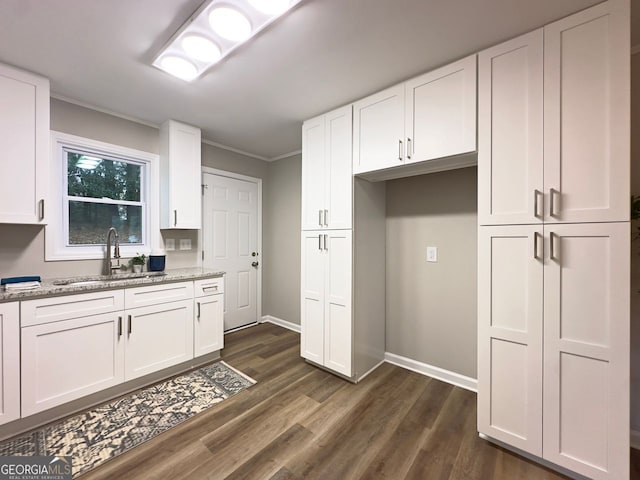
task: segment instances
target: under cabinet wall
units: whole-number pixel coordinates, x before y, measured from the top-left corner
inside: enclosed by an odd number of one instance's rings
[[[386,221],[386,351],[476,379],[477,325],[476,298],[477,252],[477,168],[472,167],[458,170],[387,181]],[[426,246],[438,246],[438,263],[426,263]]]

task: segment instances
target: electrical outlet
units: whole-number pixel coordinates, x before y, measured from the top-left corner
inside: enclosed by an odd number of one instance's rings
[[[167,251],[171,251],[175,250],[175,239],[170,238],[166,238],[164,244],[165,242],[165,250]]]
[[[438,253],[437,251],[437,247],[432,246],[428,246],[427,249],[427,259],[426,257],[427,262],[437,262]]]
[[[191,250],[192,247],[191,243],[191,239],[180,239],[180,250]]]

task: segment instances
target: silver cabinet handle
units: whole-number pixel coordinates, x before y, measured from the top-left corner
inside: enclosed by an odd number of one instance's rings
[[[128,315],[128,335],[130,336],[132,332],[132,316],[130,315]]]
[[[550,216],[553,217],[557,217],[556,208],[555,196],[560,194],[560,192],[554,188],[550,188],[549,193],[550,191]]]
[[[119,316],[118,319],[118,337],[119,339],[122,335],[122,316]]]
[[[539,212],[539,199],[542,195],[542,192],[536,189],[534,191],[534,217],[539,218],[540,218],[544,215]]]
[[[45,200],[43,199],[42,198],[39,202],[39,219],[40,221],[44,220],[45,214]]]
[[[318,210],[319,217],[318,218],[318,222],[319,226],[323,226],[322,211],[323,210]]]
[[[209,285],[211,286],[206,286],[202,287],[202,290],[205,292],[212,289],[215,291],[219,290],[218,289],[218,285]]]
[[[556,238],[558,238],[558,235],[553,232],[550,232],[550,258],[553,260],[558,260],[557,253],[558,253],[558,249],[556,245]]]
[[[324,250],[327,251],[328,251],[328,246],[327,237],[328,237],[325,233],[324,238]]]
[[[407,159],[411,159],[412,149],[412,143],[411,138],[408,137],[407,140]]]
[[[322,247],[322,235],[318,235],[318,248],[321,252],[323,250]]]
[[[201,303],[199,302],[197,302],[197,319],[200,320],[201,314]]]
[[[324,212],[324,225],[327,226],[328,226],[328,210],[325,209]]]
[[[538,254],[538,242],[539,234],[538,232],[534,232],[534,259],[540,259],[539,255]]]
[[[402,155],[403,151],[403,144],[402,140],[399,140],[399,144],[398,157],[399,161],[402,161],[403,159]]]
[[[177,210],[174,210],[174,226],[177,226]]]

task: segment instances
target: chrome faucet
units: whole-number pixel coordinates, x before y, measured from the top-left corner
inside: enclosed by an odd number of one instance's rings
[[[113,273],[121,268],[120,263],[119,239],[117,231],[113,226],[108,230],[107,237],[106,257],[105,262],[105,275],[113,275]],[[113,259],[111,256],[111,238],[113,234],[115,240],[114,246]],[[115,259],[115,265],[113,264]]]

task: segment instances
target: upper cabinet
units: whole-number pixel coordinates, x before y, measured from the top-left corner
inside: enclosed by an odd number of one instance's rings
[[[476,56],[474,55],[363,99],[354,104],[354,137],[353,162],[355,174],[364,173],[476,151]],[[445,165],[439,165],[437,169],[446,169]]]
[[[355,103],[354,108],[353,170],[355,174],[389,168],[404,164],[404,97],[405,93],[404,84],[401,84],[370,96]]]
[[[476,55],[466,58],[413,79],[405,82],[405,163],[414,163],[476,151]]]
[[[480,53],[479,59],[479,220],[481,225],[629,221],[629,58],[619,46],[627,45],[625,15],[617,12],[618,5],[607,2]]]
[[[542,222],[543,168],[543,30],[540,29],[479,53],[478,84],[479,97],[478,102],[478,181],[479,185],[478,212],[480,224],[533,224]]]
[[[0,141],[3,146],[3,154],[0,160],[0,170],[11,173],[0,178],[0,223],[27,224],[45,224],[45,201],[48,172],[50,107],[49,80],[0,63]]]
[[[630,66],[629,47],[629,19],[623,8],[624,2],[606,2],[597,6],[551,24],[544,29],[545,56],[544,63],[544,139],[544,176],[547,199],[545,203],[545,222],[592,222],[629,220],[630,170],[629,91]]]
[[[350,105],[304,122],[302,132],[302,230],[333,229],[350,229],[352,225],[352,163],[351,159],[352,149],[352,106]]]
[[[201,229],[201,134],[200,129],[171,120],[162,125],[160,130],[161,142],[160,162],[161,166],[160,174],[161,180],[161,229]]]

